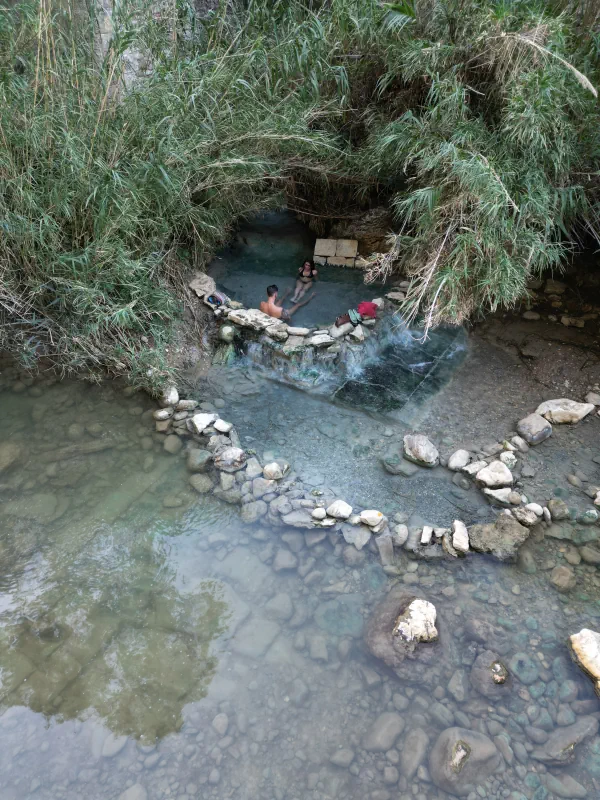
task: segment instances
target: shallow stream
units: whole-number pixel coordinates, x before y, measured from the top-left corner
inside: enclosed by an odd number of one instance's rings
[[[565,639],[580,628],[600,625],[600,579],[596,566],[580,560],[578,547],[598,540],[598,527],[575,521],[591,501],[560,488],[566,469],[585,470],[585,481],[598,481],[595,455],[597,418],[554,436],[530,457],[539,474],[522,479],[523,489],[566,497],[574,517],[560,526],[563,537],[527,543],[529,557],[519,568],[474,554],[465,559],[425,561],[397,552],[398,578],[385,575],[376,553],[346,545],[338,532],[316,537],[297,531],[242,524],[237,508],[192,492],[183,451],[167,454],[162,435],[154,432],[154,402],[113,382],[99,385],[26,378],[7,366],[0,375],[0,767],[2,800],[118,800],[183,800],[237,798],[244,800],[447,800],[453,796],[433,784],[435,742],[442,731],[457,726],[486,735],[502,754],[497,771],[478,782],[476,774],[463,797],[513,800],[600,796],[600,739],[594,731],[600,709],[590,681],[570,661]],[[329,487],[357,506],[375,507],[410,524],[487,521],[494,515],[477,490],[458,486],[445,469],[390,475],[379,462],[397,448],[410,422],[294,389],[246,362],[230,369],[212,369],[193,395],[236,424],[244,445],[262,458],[284,455],[316,492]],[[417,665],[401,679],[369,653],[364,640],[364,625],[391,586],[398,583],[436,604],[441,642],[435,648],[435,681]],[[500,699],[480,694],[473,663],[486,648],[500,655],[512,675]],[[591,731],[561,767],[538,758],[550,736],[571,744],[574,723]],[[413,425],[456,393],[461,370],[411,413]],[[548,580],[551,568],[572,564],[578,584],[570,594],[559,594]],[[442,429],[438,443],[447,450]]]

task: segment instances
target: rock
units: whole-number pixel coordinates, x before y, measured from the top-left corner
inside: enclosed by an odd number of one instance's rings
[[[334,339],[340,339],[354,329],[352,322],[348,322],[339,326],[333,325],[329,330],[329,335]]]
[[[354,758],[354,752],[347,748],[341,748],[343,749],[336,750],[330,758],[330,763],[343,768],[348,768],[352,762]]]
[[[577,633],[570,636],[569,641],[572,656],[574,660],[583,671],[593,680],[596,692],[600,697],[600,633],[584,628]]]
[[[218,415],[214,413],[199,413],[194,415],[189,419],[188,424],[191,431],[197,435],[202,434],[204,430],[213,424],[218,419]]]
[[[414,598],[398,616],[392,633],[409,642],[426,642],[435,641],[438,637],[438,632],[435,626],[436,618],[436,610],[434,604],[419,598]]]
[[[173,407],[166,407],[157,410],[153,412],[153,418],[157,421],[165,421],[169,419],[173,416],[174,412]]]
[[[323,507],[318,507],[313,510],[311,515],[314,520],[320,521],[324,519],[327,515],[326,511]]]
[[[370,752],[385,752],[391,749],[398,737],[404,729],[405,725],[405,720],[398,713],[392,712],[384,712],[375,721],[363,739],[362,745],[364,749]]]
[[[375,510],[366,510],[361,512],[360,517],[361,522],[368,526],[373,528],[378,526],[385,518],[383,514],[379,511]]]
[[[529,503],[524,507],[532,511],[536,514],[537,517],[541,518],[543,515],[543,507],[540,505],[536,503]]]
[[[268,600],[265,606],[265,611],[269,617],[284,622],[288,620],[293,616],[294,608],[292,601],[289,595],[285,593],[278,593]]]
[[[282,521],[287,525],[297,528],[305,528],[312,529],[316,522],[313,520],[311,512],[304,508],[298,509],[282,516]]]
[[[136,783],[125,791],[120,794],[118,800],[147,800],[147,792],[145,788],[140,784]]]
[[[265,465],[263,469],[263,474],[266,479],[276,481],[280,480],[289,472],[290,466],[286,463],[271,462],[271,463]]]
[[[342,526],[342,535],[347,544],[354,545],[357,550],[361,550],[370,541],[372,533],[371,529],[367,526],[362,525],[354,526],[346,524]]]
[[[218,713],[213,719],[211,724],[213,728],[220,737],[224,737],[228,729],[229,723],[228,716],[224,713]]]
[[[103,744],[101,753],[103,757],[108,758],[114,757],[116,755],[123,749],[129,740],[128,736],[124,735],[119,736],[109,733]]]
[[[310,339],[307,340],[307,344],[317,348],[326,347],[334,343],[335,339],[325,332],[313,335]]]
[[[469,682],[465,671],[461,669],[454,670],[454,672],[448,683],[447,689],[450,695],[454,698],[457,703],[464,703],[469,693]]]
[[[208,475],[200,473],[190,475],[189,482],[193,489],[200,494],[205,494],[209,492],[213,489],[213,481]]]
[[[269,326],[265,329],[265,334],[270,338],[280,342],[285,342],[288,338],[288,331],[286,323],[276,323]]]
[[[280,326],[281,324],[279,320],[273,318],[257,309],[237,309],[230,312],[228,316],[228,321],[241,327],[260,332],[265,331],[271,326],[275,325]]]
[[[171,407],[176,406],[179,400],[179,394],[177,388],[173,385],[168,385],[163,391],[159,399],[159,404],[163,407]]]
[[[263,475],[263,469],[259,462],[254,456],[248,459],[246,466],[246,475],[249,480],[251,480],[262,475]]]
[[[15,442],[6,441],[4,442],[0,442],[0,473],[1,473],[15,462],[21,456],[21,447]]]
[[[14,500],[10,500],[3,503],[2,508],[3,512],[7,514],[21,519],[36,520],[40,522],[47,522],[55,519],[57,514],[60,515],[60,510],[61,506],[58,498],[55,494],[48,492],[37,492],[33,494],[24,494],[18,497]],[[4,529],[6,529],[6,523],[4,523]],[[63,506],[63,511],[66,507],[67,506]]]
[[[590,564],[596,566],[600,565],[600,549],[591,545],[585,545],[579,548],[579,554],[581,558],[585,563]]]
[[[565,283],[558,281],[554,279],[548,279],[545,285],[544,292],[547,294],[552,294],[561,295],[565,292],[567,287]]]
[[[546,418],[549,422],[557,424],[568,423],[572,424],[578,422],[595,409],[594,404],[590,403],[581,403],[565,398],[546,401],[537,408],[535,413]]]
[[[539,676],[539,668],[535,661],[527,654],[522,652],[518,652],[509,660],[509,667],[511,671],[519,681],[525,685],[530,685],[536,682]]]
[[[236,334],[236,330],[234,326],[226,324],[220,327],[218,333],[218,338],[223,342],[229,344],[233,342]]]
[[[394,545],[399,548],[403,546],[406,542],[408,538],[409,533],[408,528],[405,524],[398,524],[393,528],[392,535]]]
[[[529,444],[535,445],[541,443],[552,435],[552,426],[545,418],[538,414],[533,413],[518,422],[517,427],[517,431],[525,440]]]
[[[600,406],[600,393],[592,391],[587,393],[585,397],[585,403],[592,404],[596,406]]]
[[[421,466],[432,468],[439,464],[439,455],[438,451],[431,441],[426,436],[418,434],[409,434],[404,437],[404,455],[406,459]]]
[[[241,509],[241,517],[244,522],[248,523],[252,523],[265,516],[268,512],[268,507],[266,502],[262,500],[259,500],[244,504]]]
[[[516,560],[518,549],[529,536],[529,529],[521,525],[510,515],[503,513],[498,516],[493,524],[480,524],[472,526],[468,529],[469,540],[471,549],[480,552],[489,553],[500,560]]]
[[[531,753],[531,757],[545,763],[559,765],[572,762],[576,755],[576,746],[583,741],[596,735],[599,724],[597,719],[592,716],[582,716],[572,725],[558,728],[551,733],[543,747]]]
[[[382,566],[393,566],[395,562],[393,541],[391,535],[388,533],[376,537],[375,542],[379,553]]]
[[[410,781],[413,777],[424,760],[429,743],[429,738],[426,732],[421,728],[416,728],[409,731],[404,738],[400,752],[400,759],[399,764],[401,773]]]
[[[502,662],[499,655],[490,650],[485,650],[478,655],[473,664],[470,674],[470,681],[474,689],[484,696],[492,700],[497,700],[508,694],[509,688],[509,674],[507,669]]]
[[[522,525],[526,527],[532,527],[538,523],[539,519],[536,513],[532,510],[526,507],[520,507],[512,510],[512,513],[516,520]]]
[[[246,454],[241,448],[235,447],[228,447],[219,453],[214,458],[214,463],[217,469],[227,472],[235,472],[243,468],[247,458]]]
[[[550,576],[550,580],[553,586],[561,593],[565,593],[576,587],[576,575],[571,567],[562,565],[564,566],[558,566],[553,569]]]
[[[288,326],[288,332],[289,336],[303,337],[308,336],[311,332],[310,328],[300,327]]]
[[[204,273],[198,272],[188,284],[189,288],[201,299],[216,292],[216,285],[214,279]]]
[[[465,524],[459,520],[454,520],[452,527],[452,547],[460,554],[465,555],[469,550],[469,535]]]
[[[346,520],[352,515],[352,508],[349,504],[342,500],[336,500],[329,505],[326,511],[327,515],[336,519]]]
[[[252,494],[254,498],[259,499],[265,495],[275,491],[277,485],[276,481],[268,480],[259,476],[252,481]]]
[[[459,449],[452,454],[449,459],[447,465],[450,470],[457,471],[462,470],[470,462],[471,458],[470,454],[467,450]]]
[[[187,460],[187,467],[190,472],[201,473],[207,471],[212,461],[212,454],[210,451],[198,449],[192,449],[188,451]]]
[[[429,759],[429,771],[434,784],[439,788],[451,794],[461,797],[475,792],[476,787],[484,783],[501,764],[501,755],[492,741],[479,732],[452,726],[441,733],[433,747]]]
[[[485,467],[478,471],[475,477],[477,482],[488,488],[494,489],[504,487],[512,484],[513,478],[512,474],[506,465],[501,461],[495,460]]]
[[[273,568],[276,573],[284,570],[292,570],[297,568],[298,564],[298,559],[291,551],[281,548],[277,552],[273,561]]]
[[[183,446],[183,443],[180,437],[175,434],[170,434],[165,437],[163,444],[164,449],[167,453],[175,455],[175,454],[179,453]]]
[[[557,521],[564,520],[569,518],[569,509],[566,503],[562,500],[558,498],[552,498],[547,504],[552,520]]]
[[[329,658],[327,648],[327,641],[324,635],[315,635],[310,638],[309,647],[309,655],[313,660],[327,662]]]
[[[499,505],[503,507],[509,507],[515,504],[520,504],[522,498],[510,487],[506,487],[501,489],[490,489],[484,488],[483,493],[488,499],[491,505]]]
[[[510,470],[514,469],[517,464],[517,458],[514,453],[509,451],[506,451],[501,453],[499,457],[501,462]]]
[[[588,794],[587,789],[572,777],[566,774],[560,774],[555,776],[547,772],[544,778],[545,784],[548,791],[561,798],[565,798],[568,800],[572,800],[575,798],[587,798]]]
[[[217,419],[213,424],[213,426],[217,432],[228,435],[230,433],[233,427],[233,424],[221,419]]]

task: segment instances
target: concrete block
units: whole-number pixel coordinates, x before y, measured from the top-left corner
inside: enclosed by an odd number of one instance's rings
[[[333,239],[317,239],[315,245],[314,256],[322,256],[326,257],[331,256],[335,256],[336,250],[337,240]]]
[[[336,242],[336,246],[335,257],[351,258],[353,259],[357,256],[358,250],[358,241],[350,239],[338,239]]]
[[[337,256],[328,258],[328,265],[340,266],[349,267],[354,267],[355,263],[355,258],[340,257]]]
[[[315,265],[323,265],[327,264],[327,257],[323,256],[319,256],[315,255],[313,259]]]

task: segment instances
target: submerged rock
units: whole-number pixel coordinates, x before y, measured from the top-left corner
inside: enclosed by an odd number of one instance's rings
[[[585,628],[577,633],[570,636],[569,641],[572,656],[574,660],[583,671],[593,680],[596,693],[600,696],[600,633]]]
[[[455,727],[451,727],[442,732],[432,749],[429,760],[429,771],[432,779],[436,786],[446,792],[461,797],[475,791],[476,787],[482,784],[492,775],[502,762],[500,753],[492,741],[486,736],[476,731]]]
[[[216,455],[214,458],[214,462],[217,469],[227,472],[235,472],[243,468],[246,462],[247,457],[245,452],[241,448],[235,447],[228,447]]]
[[[565,593],[575,588],[577,582],[575,574],[572,568],[564,565],[553,568],[551,573],[550,580],[553,586],[561,593]]]
[[[399,764],[401,772],[408,780],[411,780],[424,760],[429,743],[429,738],[426,732],[422,728],[418,728],[408,731],[403,740],[402,746],[400,749],[400,759]]]
[[[439,465],[439,454],[437,449],[433,444],[426,436],[418,434],[411,434],[405,436],[403,440],[404,444],[404,454],[405,458],[419,465],[431,468]]]
[[[1,473],[15,462],[21,456],[21,448],[17,443],[8,441],[0,443],[0,473]]]
[[[363,748],[370,752],[385,752],[389,750],[393,747],[396,740],[405,727],[405,720],[398,713],[392,712],[384,712],[375,721],[363,739]]]
[[[490,699],[497,700],[504,696],[507,692],[509,685],[509,674],[507,669],[502,662],[498,654],[489,650],[485,650],[478,655],[471,669],[470,680],[473,687],[481,694]]]
[[[518,549],[528,538],[530,531],[510,515],[502,512],[493,523],[472,525],[468,530],[471,549],[481,552],[490,554],[501,560],[516,560]]]
[[[213,457],[210,451],[199,449],[192,449],[188,451],[187,460],[187,467],[190,472],[199,473],[206,472],[209,467]]]
[[[549,422],[557,424],[568,423],[577,423],[595,409],[594,403],[581,403],[565,398],[546,401],[537,408],[535,413],[546,418]]]
[[[517,431],[525,440],[529,444],[537,445],[548,438],[552,435],[552,426],[541,414],[533,413],[518,422],[517,427]]]
[[[572,762],[575,758],[577,745],[583,741],[596,735],[599,724],[598,720],[592,716],[582,716],[572,725],[558,728],[551,733],[543,747],[533,751],[531,757],[545,763],[560,765]]]

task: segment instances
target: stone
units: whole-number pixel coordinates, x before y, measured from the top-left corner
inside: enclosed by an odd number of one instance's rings
[[[517,431],[525,440],[529,444],[536,445],[544,441],[552,435],[552,425],[541,415],[533,413],[518,422],[517,427]]]
[[[460,554],[465,555],[469,550],[469,537],[466,525],[461,520],[455,520],[452,524],[452,547]]]
[[[310,339],[306,340],[308,345],[316,348],[327,347],[331,345],[335,342],[335,339],[326,332],[313,335]]]
[[[268,617],[284,622],[288,620],[293,616],[294,608],[292,601],[289,595],[283,592],[275,595],[267,601],[264,608]]]
[[[361,512],[360,517],[360,521],[364,524],[372,528],[376,527],[385,520],[384,516],[380,511],[374,510],[366,510]]]
[[[457,703],[464,703],[469,693],[469,681],[464,670],[460,669],[455,670],[448,683],[447,689],[450,695],[454,698]]]
[[[263,469],[263,474],[266,479],[276,481],[280,480],[289,472],[290,466],[284,462],[269,462]]]
[[[421,728],[415,728],[408,731],[403,740],[400,750],[400,757],[399,764],[401,773],[410,781],[412,779],[423,762],[429,745],[429,738],[426,732]]]
[[[519,547],[523,544],[528,537],[530,532],[528,528],[522,525],[510,515],[503,513],[498,516],[493,524],[480,524],[472,526],[468,529],[469,540],[471,549],[479,552],[488,553],[503,561],[512,561],[516,560]]]
[[[363,327],[359,324],[350,331],[349,334],[350,339],[354,341],[359,343],[364,342],[365,338],[365,333]]]
[[[240,309],[231,311],[228,316],[228,321],[245,328],[258,332],[265,331],[272,325],[281,326],[280,321],[268,315],[257,309]]]
[[[458,471],[463,469],[471,461],[471,455],[467,450],[459,449],[452,454],[448,460],[448,468],[453,471]]]
[[[543,516],[543,507],[536,503],[527,503],[525,508],[534,512],[539,519]]]
[[[180,437],[175,434],[170,434],[165,437],[163,444],[164,450],[168,453],[174,455],[180,452],[183,446],[183,443]]]
[[[554,279],[548,279],[545,285],[544,292],[547,294],[552,294],[561,295],[565,292],[567,287],[565,283],[558,281]]]
[[[0,474],[9,467],[16,461],[18,460],[21,454],[21,448],[17,443],[9,441],[0,442]]]
[[[509,688],[509,673],[497,653],[489,650],[483,650],[477,657],[473,663],[470,674],[470,682],[474,689],[487,698],[491,700],[498,700],[508,694]]]
[[[461,797],[466,796],[475,791],[476,787],[484,783],[496,770],[502,762],[501,755],[491,739],[479,732],[453,726],[443,731],[438,738],[432,749],[429,760],[429,771],[432,780],[437,787],[450,794]]]
[[[409,533],[407,525],[403,524],[398,524],[393,528],[392,535],[394,545],[399,548],[403,546],[406,542],[408,538]]]
[[[513,478],[512,474],[506,465],[501,461],[495,460],[478,472],[475,477],[477,482],[486,487],[492,489],[504,487],[512,484]]]
[[[539,676],[539,668],[535,661],[526,653],[522,652],[518,652],[511,657],[508,667],[518,680],[525,685],[530,685],[536,682]]]
[[[214,463],[217,469],[227,472],[235,472],[243,468],[246,462],[246,453],[241,448],[235,447],[228,447],[217,454],[214,458]]]
[[[394,745],[397,739],[404,729],[405,725],[405,719],[396,712],[384,712],[376,719],[369,730],[364,737],[362,743],[363,748],[369,752],[385,752],[391,749]]]
[[[500,454],[499,458],[502,463],[510,470],[514,469],[517,464],[517,458],[514,453],[509,451],[505,451]]]
[[[174,412],[173,407],[166,407],[157,410],[153,412],[153,418],[157,421],[165,421],[169,419],[173,416]],[[1,459],[1,453],[0,456]]]
[[[585,399],[585,403],[592,404],[596,406],[600,406],[600,393],[592,391],[586,394]]]
[[[147,800],[147,791],[141,784],[137,783],[132,786],[120,794],[118,800]]]
[[[346,520],[352,515],[352,508],[349,504],[342,500],[336,500],[328,506],[326,510],[327,515],[335,519]]]
[[[207,472],[213,457],[210,451],[198,449],[192,449],[188,451],[186,464],[188,469],[191,472],[198,473]]]
[[[109,733],[103,744],[101,753],[103,757],[108,758],[114,757],[116,755],[124,748],[129,740],[127,736],[123,735],[119,736]]]
[[[535,413],[545,418],[550,422],[556,424],[568,423],[573,424],[578,422],[595,409],[594,403],[581,403],[565,398],[546,401],[537,408]]]
[[[159,404],[163,407],[171,407],[176,406],[179,400],[179,394],[177,388],[173,385],[168,385],[163,391],[159,399]]]
[[[579,548],[579,554],[581,558],[586,564],[590,564],[596,566],[600,565],[600,549],[591,545],[585,545]]]
[[[576,585],[576,577],[572,567],[561,565],[563,566],[557,566],[551,571],[550,580],[552,584],[559,592],[564,593],[572,590]]]
[[[353,259],[358,255],[358,241],[355,239],[336,239],[336,245],[335,256],[337,257]]]
[[[263,475],[263,469],[256,457],[252,457],[247,460],[246,467],[246,475],[249,480],[251,480],[262,475]]]
[[[273,561],[273,568],[276,573],[284,570],[293,570],[297,568],[298,564],[298,558],[289,550],[281,548],[277,552]]]
[[[577,633],[570,636],[569,643],[572,656],[577,665],[593,680],[596,693],[600,696],[600,633],[587,628],[583,628]]]
[[[410,434],[405,436],[403,440],[404,448],[404,455],[406,459],[421,466],[432,468],[439,464],[439,455],[438,451],[431,441],[426,436],[418,434]]]
[[[289,336],[304,337],[308,336],[311,332],[310,328],[302,327],[298,327],[288,326],[288,332]]]
[[[532,510],[526,507],[521,507],[513,509],[512,513],[516,520],[522,525],[526,527],[532,527],[538,523],[539,519],[537,514]]]
[[[200,473],[190,475],[189,482],[193,489],[200,494],[205,494],[209,492],[213,489],[213,481],[208,475]]]
[[[300,508],[282,516],[282,521],[291,527],[300,528],[307,528],[312,529],[315,523],[310,512],[306,509]]]
[[[309,655],[313,660],[327,662],[329,659],[327,648],[327,641],[325,636],[319,634],[311,637],[309,643]]]
[[[327,515],[326,511],[323,507],[318,507],[313,510],[311,515],[313,519],[317,520],[318,521],[324,520]]]
[[[390,534],[388,533],[376,537],[375,542],[379,553],[382,566],[393,566],[395,562],[393,541]]]
[[[265,495],[274,491],[277,485],[276,481],[266,479],[261,477],[257,477],[252,482],[252,494],[254,498],[259,499]]]
[[[516,498],[512,497],[515,493],[511,487],[506,487],[501,489],[490,489],[484,488],[483,493],[487,498],[491,505],[498,505],[504,507],[512,507],[514,499],[520,504],[521,500],[520,495],[517,494]]]
[[[211,724],[216,733],[221,737],[225,736],[227,732],[229,724],[228,716],[224,713],[218,713],[213,719]]]
[[[336,255],[337,239],[319,239],[318,237],[315,243],[314,254],[315,256],[332,257]]]
[[[187,424],[192,432],[198,435],[202,434],[205,429],[212,425],[218,419],[218,415],[214,413],[200,413],[192,416]]]
[[[343,748],[335,751],[333,755],[330,758],[330,763],[343,768],[348,768],[354,759],[354,752],[347,748]]]
[[[569,509],[566,503],[559,498],[552,498],[547,504],[551,517],[553,521],[561,521],[569,518]]]
[[[195,274],[193,279],[188,284],[189,288],[201,299],[216,292],[216,284],[213,278],[204,273],[199,272]]]
[[[372,532],[368,526],[360,525],[354,526],[347,524],[342,526],[342,535],[347,544],[353,545],[357,550],[361,550],[371,540]]]
[[[566,774],[553,775],[548,772],[544,777],[545,784],[548,791],[561,798],[565,798],[568,800],[572,800],[576,798],[587,798],[588,794],[587,789],[572,777]]]
[[[461,471],[470,476],[470,477],[474,477],[479,471],[487,466],[487,462],[483,460],[470,463],[463,467]]]
[[[236,328],[232,325],[225,324],[220,327],[218,332],[218,336],[219,340],[228,344],[232,343],[234,341],[236,333]]]
[[[229,434],[233,428],[233,424],[222,419],[218,419],[214,421],[213,426],[219,433],[225,434]]]
[[[241,517],[244,522],[249,523],[253,523],[267,514],[269,509],[266,502],[262,500],[257,500],[243,505],[241,511]]]
[[[397,635],[409,642],[428,642],[437,640],[438,632],[435,626],[436,620],[436,610],[434,604],[419,598],[414,598],[397,618],[393,631],[393,635]]]
[[[580,716],[573,725],[558,728],[550,734],[547,741],[540,749],[532,751],[531,758],[553,765],[560,765],[572,762],[575,758],[577,744],[596,735],[599,724],[598,720],[592,716]]]

